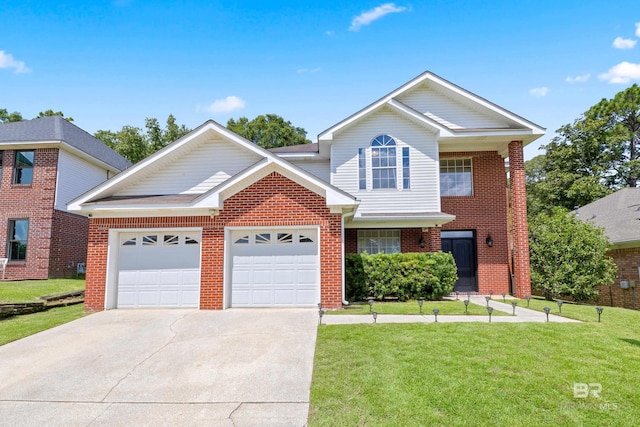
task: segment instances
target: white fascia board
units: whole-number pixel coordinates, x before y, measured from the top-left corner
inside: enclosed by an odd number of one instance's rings
[[[280,158],[288,160],[326,160],[325,158],[321,157],[319,153],[272,153]]]
[[[86,213],[93,218],[126,218],[133,217],[137,218],[154,217],[172,217],[195,216],[210,216],[214,215],[211,209],[174,208],[159,208],[157,205],[149,208],[132,209],[131,207],[127,207],[120,209],[113,209],[111,208],[103,210],[93,210]],[[217,215],[217,210],[213,212]]]
[[[430,218],[421,219],[396,217],[385,220],[381,220],[380,218],[365,220],[360,217],[355,217],[351,220],[345,223],[345,228],[416,228],[423,227],[421,228],[439,227],[454,220],[455,216],[451,215],[446,217]]]
[[[14,141],[16,142],[6,141],[0,142],[0,149],[3,150],[9,149],[26,150],[34,149],[53,148],[57,148],[61,145],[62,141],[58,140],[43,140],[41,141]]]

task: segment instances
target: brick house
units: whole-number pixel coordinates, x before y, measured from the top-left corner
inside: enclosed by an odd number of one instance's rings
[[[575,212],[578,218],[603,228],[611,244],[608,254],[614,261],[618,268],[618,277],[613,285],[596,287],[600,291],[599,304],[634,309],[638,309],[640,305],[636,298],[636,287],[640,285],[640,214],[639,210],[640,202],[640,188],[624,188],[578,209]]]
[[[544,129],[433,74],[428,71],[320,134],[317,143],[266,151],[210,120],[184,137],[70,203],[70,209],[91,216],[85,306],[89,311],[123,307],[199,307],[203,309],[223,309],[229,307],[314,306],[319,302],[331,309],[344,303],[344,254],[350,252],[451,251],[457,262],[460,278],[455,288],[461,291],[530,293],[523,146],[544,135]],[[508,157],[510,161],[509,184],[504,159]]]
[[[7,258],[5,279],[41,279],[70,276],[76,273],[76,264],[85,262],[88,236],[88,218],[84,215],[69,212],[66,206],[67,202],[129,166],[129,162],[98,140],[66,120],[57,116],[4,124],[0,125],[0,240],[6,243],[0,247],[0,258]]]

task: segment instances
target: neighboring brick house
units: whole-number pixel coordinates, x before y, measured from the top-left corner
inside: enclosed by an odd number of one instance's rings
[[[640,286],[640,188],[625,188],[575,210],[577,218],[590,222],[597,226],[604,228],[605,233],[609,240],[611,245],[608,255],[612,257],[618,268],[618,275],[613,285],[596,287],[600,291],[599,304],[635,309],[640,308],[640,295],[636,296],[636,287]]]
[[[4,124],[0,125],[0,241],[5,242],[0,248],[0,258],[8,259],[4,279],[41,279],[72,276],[77,272],[77,263],[85,263],[86,257],[89,219],[84,215],[68,212],[65,204],[74,198],[129,166],[129,162],[92,136],[61,117],[55,116]]]
[[[266,306],[314,306],[319,302],[331,309],[344,303],[344,254],[350,252],[451,251],[457,261],[460,278],[455,288],[460,291],[511,292],[523,297],[530,289],[523,146],[544,135],[544,129],[431,73],[427,72],[320,134],[317,143],[266,151],[211,120],[123,173],[71,202],[69,208],[91,216],[85,306],[89,311],[123,307],[199,307],[203,309]],[[505,167],[505,157],[510,157],[509,184]]]

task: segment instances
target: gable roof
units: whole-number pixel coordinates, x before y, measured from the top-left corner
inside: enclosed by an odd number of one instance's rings
[[[87,213],[112,212],[117,210],[132,212],[153,209],[156,214],[160,208],[166,211],[177,209],[188,209],[190,215],[208,214],[223,208],[223,203],[225,199],[238,192],[272,172],[276,172],[325,197],[328,207],[341,212],[343,208],[353,208],[357,205],[354,197],[249,141],[210,119],[191,132],[123,172],[80,196],[68,204],[69,210]],[[219,137],[258,155],[262,159],[204,193],[193,195],[146,195],[119,197],[115,195],[117,189],[144,178],[144,170],[179,152],[192,144],[197,144],[213,136]]]
[[[604,197],[580,208],[575,211],[577,218],[590,222],[597,226],[604,228],[605,232],[611,243],[615,246],[640,246],[640,188],[624,188],[614,193]]]
[[[515,136],[518,140],[522,140],[525,145],[545,134],[545,129],[530,121],[458,86],[430,72],[427,71],[357,112],[322,132],[318,136],[321,154],[326,155],[335,134],[343,130],[367,116],[384,107],[390,108],[394,111],[411,119],[438,133],[442,139],[457,139],[487,137],[503,138],[509,136]],[[427,83],[438,91],[457,100],[459,104],[465,104],[484,114],[499,118],[509,125],[504,126],[484,127],[464,127],[448,122],[445,117],[441,117],[429,111],[420,112],[400,100],[402,96]]]
[[[106,164],[119,171],[126,169],[131,163],[99,140],[72,123],[59,116],[53,116],[15,122],[0,124],[0,146],[9,144],[18,145],[22,143],[65,143],[69,146]]]

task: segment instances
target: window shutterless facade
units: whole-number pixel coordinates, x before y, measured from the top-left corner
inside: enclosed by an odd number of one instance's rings
[[[445,159],[440,161],[440,190],[441,196],[472,196],[473,192],[472,163],[471,159]]]
[[[368,254],[385,253],[399,253],[401,250],[401,241],[400,230],[386,229],[371,229],[369,230],[358,230],[358,253],[367,252]]]
[[[26,259],[28,235],[29,219],[9,219],[8,240],[8,246],[7,253],[9,261],[25,261]]]
[[[31,184],[33,180],[33,168],[34,166],[35,152],[32,150],[28,151],[15,151],[15,159],[13,183],[16,184]]]

